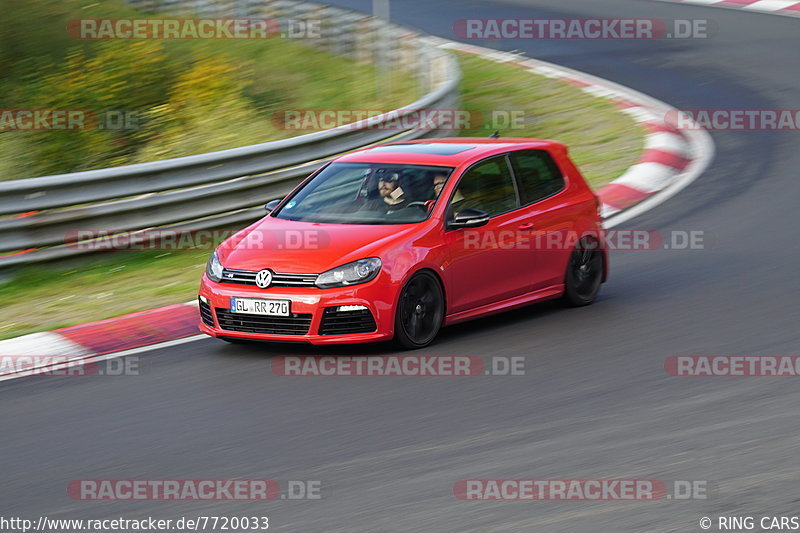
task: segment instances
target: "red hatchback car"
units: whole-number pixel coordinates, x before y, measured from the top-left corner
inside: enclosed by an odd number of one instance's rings
[[[587,305],[594,300],[608,272],[598,200],[569,158],[566,146],[555,141],[515,138],[454,138],[394,143],[368,148],[339,157],[312,174],[284,199],[267,204],[268,215],[222,243],[209,260],[199,293],[201,332],[233,342],[251,340],[310,342],[314,344],[359,343],[394,339],[406,349],[427,346],[443,326],[548,299],[561,298],[571,306]]]

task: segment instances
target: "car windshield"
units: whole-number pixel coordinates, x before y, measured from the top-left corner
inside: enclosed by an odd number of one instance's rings
[[[448,167],[375,163],[332,163],[323,169],[288,201],[281,209],[273,214],[277,218],[296,221],[349,224],[401,224],[416,223],[427,219],[445,183],[454,169]]]

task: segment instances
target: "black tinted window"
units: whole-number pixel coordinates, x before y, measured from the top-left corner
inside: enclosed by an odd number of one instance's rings
[[[535,202],[562,190],[565,185],[562,174],[555,163],[547,152],[538,150],[515,151],[510,154],[519,189],[521,203],[525,205]]]
[[[516,194],[512,178],[504,156],[500,156],[478,163],[467,171],[460,181],[451,201],[453,213],[466,208],[478,209],[486,212],[492,216],[515,209],[518,205]]]

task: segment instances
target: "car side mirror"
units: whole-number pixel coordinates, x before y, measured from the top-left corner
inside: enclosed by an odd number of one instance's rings
[[[272,212],[280,203],[283,199],[276,199],[269,202],[265,205],[265,209],[268,214]]]
[[[486,225],[490,219],[490,215],[484,211],[476,209],[467,208],[458,212],[448,224],[448,229],[474,228]]]

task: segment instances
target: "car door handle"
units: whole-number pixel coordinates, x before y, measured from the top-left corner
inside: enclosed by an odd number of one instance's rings
[[[527,223],[520,225],[518,229],[521,230],[530,230],[534,228],[534,223],[532,222],[528,222],[530,223]]]

